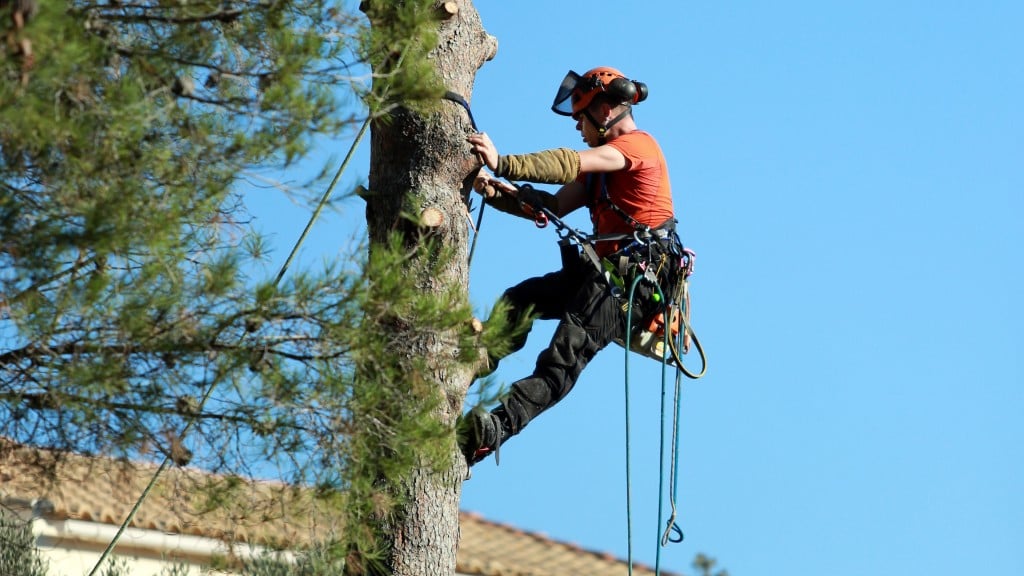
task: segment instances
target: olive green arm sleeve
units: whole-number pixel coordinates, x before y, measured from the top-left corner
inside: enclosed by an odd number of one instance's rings
[[[567,148],[559,148],[528,154],[499,156],[497,165],[494,171],[495,175],[513,180],[520,180],[556,184],[567,184],[573,182],[580,173],[580,160],[578,151]]]

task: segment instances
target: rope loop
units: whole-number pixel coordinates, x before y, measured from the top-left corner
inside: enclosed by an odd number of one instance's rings
[[[663,535],[661,543],[662,546],[666,546],[670,543],[680,543],[684,541],[685,536],[681,529],[675,521],[670,519],[667,524],[666,529]]]

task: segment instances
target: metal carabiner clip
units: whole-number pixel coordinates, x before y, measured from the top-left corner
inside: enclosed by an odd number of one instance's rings
[[[641,230],[635,229],[633,233],[633,237],[636,242],[641,245],[646,246],[650,244],[651,238],[651,234],[645,230],[645,234],[646,238],[641,239],[640,234]]]

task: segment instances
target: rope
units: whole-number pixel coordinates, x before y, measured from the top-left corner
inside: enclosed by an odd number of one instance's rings
[[[467,261],[467,268],[470,268],[476,247],[480,229],[482,225],[482,220],[486,203],[482,201],[478,214],[477,220],[474,229],[474,233]]]
[[[681,543],[685,537],[675,521],[677,516],[676,500],[678,496],[678,438],[681,404],[681,371],[677,371],[675,381],[675,391],[674,404],[676,408],[673,418],[671,455],[669,488],[671,493],[670,503],[672,511],[661,539],[661,545],[665,546],[669,543]]]
[[[684,315],[681,311],[679,319],[684,329],[680,331],[680,340],[688,332],[692,339],[696,350],[701,359],[701,368],[700,372],[696,373],[691,372],[684,364],[678,348],[677,339],[668,338],[668,345],[671,352],[673,361],[675,362],[681,372],[691,379],[698,379],[704,376],[707,370],[707,362],[705,352],[699,339]]]
[[[276,278],[274,283],[275,287],[281,280],[322,210],[329,200],[330,197],[341,176],[346,169],[354,154],[354,152],[364,136],[369,126],[372,116],[368,115],[356,136],[346,156],[328,187],[325,191],[320,201],[310,219],[283,265]]]
[[[679,338],[666,338],[672,358],[683,374],[692,379],[699,379],[705,375],[707,368],[707,361],[704,349],[688,319],[691,312],[687,286],[688,278],[693,272],[694,261],[696,257],[692,250],[684,249],[685,257],[682,281],[677,292],[673,297],[678,300],[680,321],[682,328],[679,333]],[[691,372],[685,365],[679,352],[678,342],[685,342],[687,334],[691,337],[697,352],[701,360],[701,370],[698,374]]]
[[[683,371],[682,362],[677,362],[673,400],[672,435],[670,453],[669,490],[671,494],[669,500],[671,511],[663,533],[661,528],[664,515],[665,448],[666,394],[667,371],[669,362],[667,358],[662,361],[661,396],[661,422],[659,440],[659,470],[657,536],[659,545],[656,547],[655,574],[660,574],[661,549],[669,543],[683,542],[684,535],[676,522],[678,511],[676,505],[676,500],[678,489],[678,437],[681,406],[681,375]],[[627,549],[628,575],[633,576],[631,454],[631,432],[629,362],[631,350],[633,300],[636,287],[644,278],[640,274],[632,281],[628,294],[626,316],[626,332],[624,342],[625,358],[624,362],[625,418]],[[666,328],[670,326],[670,316],[672,312],[672,303],[664,311]],[[666,346],[675,347],[668,328],[665,332]],[[659,285],[655,284],[655,288],[659,297],[663,300],[664,296]],[[684,332],[680,332],[678,337],[682,339]]]
[[[630,434],[631,430],[630,421],[629,361],[630,351],[630,344],[632,329],[632,305],[635,288],[643,277],[637,276],[632,283],[628,294],[626,318],[625,352],[624,367],[625,372],[624,381],[625,398],[624,402],[625,412],[625,446],[626,496],[627,532],[627,551],[628,575],[632,576],[633,572],[632,545],[632,516],[631,493],[631,448]]]
[[[336,185],[351,159],[356,148],[365,134],[371,119],[368,115],[351,146],[345,158],[325,192],[306,226],[277,275],[274,282],[275,287],[280,282],[312,227],[330,198]],[[169,466],[171,462],[171,457],[169,453],[164,459],[120,526],[113,538],[87,576],[95,576],[100,567],[110,554],[145,500],[161,475]],[[215,385],[211,384],[204,393],[194,414],[201,413],[204,406],[212,394]],[[186,420],[186,424],[179,435],[181,442],[195,423],[197,418],[193,416]]]
[[[129,524],[154,486],[159,476],[168,468],[171,461],[170,455],[166,455],[164,459],[122,523],[117,532],[87,576],[94,576],[102,564],[112,551]],[[199,404],[197,411],[201,411],[203,406],[210,396],[212,392],[213,386],[210,386],[206,391]],[[179,437],[182,441],[194,422],[194,419],[190,419],[186,424]]]
[[[665,473],[664,472],[665,436],[664,432],[665,414],[666,373],[667,363],[663,360],[661,364],[662,373],[661,378],[660,419],[659,441],[658,506],[658,518],[656,526],[659,532],[663,517],[663,501]],[[665,335],[671,333],[669,320],[672,309],[671,305],[667,305],[665,311]],[[661,550],[663,545],[656,546],[655,573],[660,574]],[[659,286],[655,284],[656,292],[663,301],[664,296]]]
[[[441,98],[451,101],[461,106],[466,112],[472,128],[475,132],[479,132],[477,125],[470,106],[463,96],[453,91],[448,90]],[[482,201],[478,214],[476,223],[473,227],[474,236],[473,237],[467,260],[467,268],[471,267],[473,256],[475,251],[484,212],[486,202]],[[482,168],[486,165],[481,154],[477,153],[476,157]],[[467,200],[467,210],[469,210],[469,205]],[[472,218],[469,223],[472,225]]]

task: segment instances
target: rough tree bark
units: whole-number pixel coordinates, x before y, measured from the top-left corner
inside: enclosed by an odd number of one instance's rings
[[[371,126],[371,153],[366,215],[371,246],[381,243],[395,230],[406,233],[406,239],[415,240],[425,229],[445,247],[456,251],[456,257],[441,277],[424,275],[417,279],[422,292],[435,294],[454,283],[468,289],[468,219],[463,197],[480,167],[464,139],[472,127],[466,111],[455,103],[441,102],[434,113],[422,114],[399,108],[388,120]],[[390,556],[387,563],[396,576],[454,575],[459,533],[459,506],[462,482],[466,474],[466,465],[453,442],[450,468],[440,475],[425,469],[418,470],[406,486],[392,487],[406,502],[385,535]],[[438,74],[447,88],[470,99],[476,71],[496,54],[497,41],[484,30],[478,13],[470,0],[438,2],[439,41],[431,56]],[[452,370],[441,362],[433,374],[427,375],[445,396],[437,417],[447,424],[454,425],[474,376],[470,370]],[[446,359],[456,357],[451,338],[440,340],[437,335],[409,329],[400,339],[406,346],[394,353]],[[427,216],[419,226],[402,219],[405,212]]]

